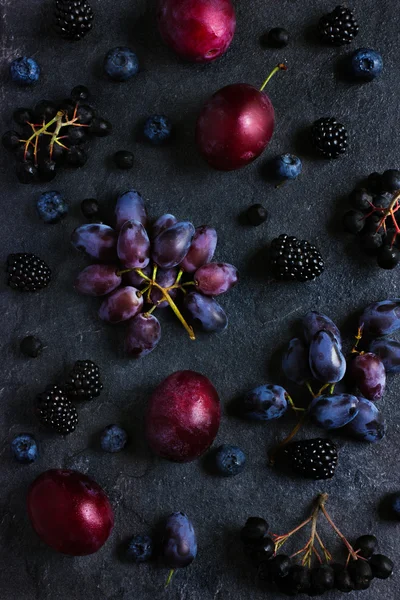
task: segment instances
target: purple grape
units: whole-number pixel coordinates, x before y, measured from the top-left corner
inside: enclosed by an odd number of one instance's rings
[[[162,268],[167,269],[177,266],[186,256],[190,247],[191,241],[195,232],[193,225],[189,222],[179,222],[174,225],[164,230],[154,239],[152,253],[152,258],[156,264]]]
[[[149,264],[150,258],[150,242],[146,230],[140,222],[133,220],[125,222],[121,229],[119,234],[117,247],[118,257],[126,268],[140,268],[145,267]]]
[[[309,415],[315,424],[325,429],[337,429],[345,426],[357,416],[358,412],[358,407],[359,401],[354,395],[344,394],[326,395],[322,395],[314,398],[309,408]]]
[[[246,418],[253,420],[260,420],[267,421],[280,418],[287,410],[288,406],[287,397],[288,395],[285,389],[277,385],[262,385],[246,393],[243,404],[243,413]]]
[[[225,330],[228,324],[228,319],[226,314],[220,305],[212,298],[204,296],[201,294],[196,292],[192,292],[187,294],[184,300],[184,305],[192,321],[200,324],[203,330],[209,333],[219,333]]]
[[[116,250],[117,242],[117,235],[114,229],[104,224],[85,224],[75,229],[71,235],[71,241],[74,247],[79,250],[84,252],[92,258],[108,261],[113,261],[117,260],[117,254]]]
[[[309,350],[300,338],[295,338],[290,341],[289,346],[282,360],[282,368],[285,375],[289,380],[301,385],[312,379],[309,363]]]
[[[347,427],[347,430],[353,434],[357,438],[361,440],[373,443],[382,440],[386,432],[386,425],[383,416],[374,404],[370,401],[362,397],[358,397],[359,402],[358,407],[359,410],[357,416],[351,421]]]
[[[136,190],[129,190],[118,197],[115,208],[115,220],[116,224],[115,228],[118,232],[125,222],[129,220],[139,221],[145,228],[147,224],[147,215],[142,196]]]
[[[225,263],[208,263],[198,269],[194,275],[194,279],[198,290],[202,293],[208,296],[215,296],[224,293],[233,287],[238,282],[238,272],[235,266]]]
[[[154,239],[158,234],[174,225],[178,222],[175,216],[171,214],[167,213],[159,217],[154,223],[152,227],[151,236]]]
[[[309,362],[311,371],[314,377],[323,383],[336,383],[343,378],[346,370],[346,361],[336,342],[335,338],[331,332],[327,331],[320,331],[314,335],[310,345],[309,354]]]
[[[377,355],[381,359],[387,373],[400,373],[400,342],[393,339],[383,338],[379,338],[371,342],[370,351]]]
[[[142,308],[143,304],[143,297],[136,288],[128,286],[126,287],[120,288],[107,297],[103,302],[99,310],[99,317],[103,320],[113,324],[128,320],[135,316]]]
[[[196,535],[192,524],[187,515],[181,512],[176,512],[169,516],[165,524],[165,528],[162,545],[162,554],[165,564],[172,569],[188,567],[196,557],[197,553],[197,544]]]
[[[364,353],[349,359],[348,372],[353,381],[365,398],[372,401],[380,400],[383,397],[386,385],[386,374],[384,365],[381,359],[376,355],[372,353]]]
[[[127,273],[123,274],[123,279],[126,285],[130,285],[139,289],[143,285],[145,281],[142,276],[137,273],[137,272],[133,270]],[[142,270],[144,274],[151,278],[153,269],[150,264],[140,270]]]
[[[363,335],[370,337],[376,337],[393,333],[400,328],[400,299],[390,299],[373,303],[366,308],[360,318],[360,326],[363,326]]]
[[[121,283],[121,276],[117,274],[117,268],[115,265],[99,264],[94,264],[85,268],[77,277],[74,284],[75,289],[82,294],[93,296],[103,296],[115,290]]]
[[[166,270],[158,269],[156,277],[156,282],[163,287],[166,288],[174,284],[176,280],[177,274],[177,269],[170,269]],[[169,306],[169,301],[163,300],[163,296],[162,291],[154,287],[151,292],[150,299],[152,304],[158,304],[158,308],[163,308]],[[169,291],[169,295],[174,299],[176,297],[178,289],[176,288]]]
[[[304,335],[307,343],[310,343],[317,332],[321,331],[329,331],[333,336],[340,350],[342,347],[341,335],[339,329],[331,319],[325,315],[316,311],[309,311],[304,317],[302,322],[303,326]]]
[[[125,340],[125,351],[134,358],[140,358],[145,356],[155,349],[161,338],[161,326],[157,318],[153,314],[148,315],[144,313],[140,313],[129,322]]]
[[[217,243],[217,233],[215,229],[205,226],[197,227],[190,247],[190,249],[180,265],[181,269],[188,273],[194,273],[197,269],[210,262],[213,258]]]

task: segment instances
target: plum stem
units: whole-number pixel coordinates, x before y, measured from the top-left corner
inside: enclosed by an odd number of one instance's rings
[[[165,586],[165,588],[169,586],[172,580],[173,576],[175,572],[175,569],[171,569],[169,572],[167,580]]]
[[[307,410],[304,408],[296,407],[293,400],[290,395],[286,393],[286,398],[292,410],[300,412],[304,412]]]
[[[296,425],[287,437],[282,440],[269,454],[269,461],[272,467],[274,465],[277,452],[283,447],[285,446],[293,439],[304,424],[306,420],[307,416],[307,412],[304,412],[302,416]]]
[[[271,79],[278,71],[282,70],[286,71],[287,70],[287,66],[285,64],[281,63],[280,63],[272,70],[262,85],[260,89],[260,91],[263,91]]]

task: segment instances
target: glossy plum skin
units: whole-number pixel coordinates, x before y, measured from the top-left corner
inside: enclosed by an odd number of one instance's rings
[[[145,280],[135,271],[131,271],[123,274],[123,280],[126,285],[130,285],[139,289],[139,288],[143,286]],[[150,264],[145,267],[141,269],[147,277],[151,278],[153,269]]]
[[[202,330],[208,333],[220,333],[225,330],[228,324],[228,318],[225,312],[218,302],[214,298],[203,296],[202,294],[195,292],[191,292],[185,296],[184,302],[184,306],[188,315],[188,319],[194,324],[198,324],[201,326]]]
[[[116,289],[121,283],[121,276],[117,274],[117,268],[115,265],[97,264],[93,264],[85,268],[77,277],[74,283],[74,287],[78,292],[82,294],[96,297],[105,295]]]
[[[234,287],[238,281],[238,272],[235,266],[225,263],[209,263],[199,268],[194,275],[194,279],[197,289],[203,294],[209,296],[216,296],[224,293]]]
[[[114,525],[114,518],[111,505],[106,495],[100,486],[87,476],[76,471],[68,470],[54,469],[42,473],[31,485],[28,493],[27,502],[28,514],[34,529],[42,541],[58,552],[75,556],[89,555],[98,551],[108,538]]]
[[[126,352],[133,358],[141,358],[153,351],[158,344],[161,338],[161,326],[159,321],[153,314],[147,315],[140,313],[135,316],[129,323],[127,328],[124,347]]]
[[[177,512],[170,515],[166,521],[162,544],[162,553],[163,559],[167,567],[173,569],[186,567],[191,564],[196,557],[197,553],[197,541],[195,532],[192,524],[187,515],[181,512]]]
[[[143,297],[135,287],[127,286],[118,289],[108,296],[101,305],[99,311],[99,315],[100,319],[113,324],[128,320],[134,317],[143,307]]]
[[[172,48],[181,58],[194,62],[211,62],[223,54],[228,48],[233,38],[236,25],[235,11],[230,0],[159,0],[157,18],[159,31],[166,44]]]
[[[207,226],[201,226],[196,229],[190,248],[186,256],[179,267],[187,273],[194,273],[197,269],[210,262],[213,258],[217,243],[217,233],[215,229]]]
[[[302,385],[306,382],[311,380],[312,376],[309,365],[308,349],[303,342],[303,341],[298,338],[293,338],[290,342],[287,350],[282,360],[282,369],[285,375],[289,380],[294,382],[299,385]]]
[[[272,103],[268,96],[251,85],[238,83],[226,86],[215,93],[205,104],[198,118],[196,128],[196,141],[200,152],[208,163],[215,169],[226,171],[238,169],[247,165],[257,158],[264,150],[271,139],[274,129],[274,111]]]
[[[373,303],[366,308],[360,318],[360,326],[363,326],[363,335],[370,337],[376,337],[384,335],[388,335],[396,331],[400,328],[400,299],[390,299]]]
[[[144,203],[144,200],[138,192],[134,190],[129,190],[118,197],[115,208],[115,228],[118,232],[126,221],[131,220],[139,221],[145,228],[147,224],[147,215]]]
[[[193,226],[190,222],[179,222],[164,230],[153,240],[152,258],[159,267],[166,269],[172,268],[178,265],[188,253],[195,230]]]
[[[359,402],[358,407],[359,410],[357,416],[351,421],[347,427],[347,430],[358,439],[372,443],[379,442],[385,436],[386,426],[383,415],[377,408],[375,404],[368,400],[362,397],[358,397]]]
[[[173,373],[158,386],[151,397],[148,406],[146,417],[146,435],[149,446],[155,454],[172,461],[179,462],[190,462],[202,455],[210,447],[216,436],[219,428],[221,413],[220,403],[218,394],[211,382],[202,374],[187,370]]]
[[[400,343],[399,341],[387,338],[379,338],[371,342],[370,351],[377,355],[382,360],[386,373],[400,373]]]
[[[365,398],[372,401],[380,400],[384,395],[386,384],[386,374],[384,365],[381,359],[376,355],[372,353],[360,354],[350,359],[348,366],[348,372],[351,378]]]
[[[79,227],[74,230],[71,235],[71,244],[77,249],[84,252],[90,257],[104,261],[117,261],[117,255],[116,249],[117,243],[117,235],[114,229],[104,224],[87,224]]]
[[[266,421],[277,419],[283,416],[288,407],[287,397],[287,393],[285,389],[277,385],[262,385],[246,393],[242,407],[244,416],[248,419]]]
[[[152,227],[151,237],[154,238],[162,231],[174,225],[178,222],[176,217],[171,214],[167,213],[160,216],[154,223]]]
[[[315,378],[323,383],[337,383],[343,378],[346,370],[346,361],[334,338],[333,334],[328,331],[319,331],[313,338],[310,345],[309,354],[310,368],[312,373]]]
[[[117,248],[118,257],[126,268],[140,268],[145,267],[149,264],[150,258],[150,241],[146,230],[140,222],[135,220],[130,220],[125,222],[120,231],[118,239]]]
[[[325,429],[337,429],[345,426],[357,416],[359,401],[354,395],[344,394],[327,395],[317,396],[312,402],[309,408],[309,415],[315,424]]]
[[[310,343],[317,332],[322,331],[329,331],[334,337],[340,350],[342,345],[341,335],[339,329],[331,319],[325,315],[316,311],[309,311],[304,317],[302,321],[304,334],[305,339],[307,343]]]

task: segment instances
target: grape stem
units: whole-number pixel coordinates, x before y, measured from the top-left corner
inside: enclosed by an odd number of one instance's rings
[[[351,351],[352,354],[356,353],[357,354],[363,354],[357,348],[361,339],[362,339],[364,324],[362,324],[358,329],[355,338],[356,341]]]
[[[281,70],[285,71],[287,70],[287,66],[285,65],[286,64],[280,63],[272,70],[262,85],[259,91],[262,92],[271,79],[277,72]]]
[[[275,446],[269,454],[269,462],[272,467],[274,465],[277,452],[283,447],[287,445],[297,434],[298,432],[304,424],[306,420],[307,416],[307,412],[304,412],[296,425],[287,437],[282,440],[277,446]]]
[[[175,569],[171,569],[169,572],[167,580],[165,586],[165,588],[169,586],[172,580],[173,576],[175,572]]]

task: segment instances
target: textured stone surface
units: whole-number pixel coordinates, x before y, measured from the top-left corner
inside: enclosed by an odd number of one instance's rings
[[[63,171],[50,185],[24,186],[16,181],[9,156],[2,152],[1,237],[2,258],[14,251],[33,251],[49,262],[56,276],[50,288],[38,295],[19,295],[1,284],[0,307],[2,360],[0,438],[1,442],[0,593],[1,600],[149,600],[153,598],[188,600],[233,600],[266,597],[254,584],[254,574],[242,555],[236,532],[249,515],[264,515],[277,533],[286,531],[303,517],[312,498],[323,489],[331,494],[331,512],[351,538],[369,531],[378,535],[381,551],[397,560],[398,527],[379,518],[377,505],[384,494],[400,488],[397,456],[399,428],[398,378],[390,377],[386,397],[380,402],[389,422],[387,439],[376,446],[358,444],[336,436],[342,451],[336,476],[330,483],[293,482],[266,467],[267,449],[290,429],[290,419],[262,425],[244,423],[224,414],[217,442],[239,444],[249,456],[246,470],[235,479],[220,479],[207,474],[200,462],[178,466],[151,457],[143,438],[143,414],[150,391],[172,371],[188,368],[203,372],[215,385],[225,406],[242,391],[264,382],[285,383],[278,373],[278,353],[289,340],[295,321],[310,309],[320,309],[342,326],[348,341],[355,330],[357,311],[370,302],[399,294],[399,271],[385,273],[356,253],[352,241],[340,232],[340,219],[345,195],[364,174],[400,166],[400,149],[396,139],[399,116],[398,46],[398,13],[396,0],[353,0],[361,31],[352,48],[370,46],[382,51],[386,67],[380,79],[368,85],[352,85],[335,77],[335,65],[349,49],[322,48],[314,42],[310,28],[320,15],[335,6],[327,0],[236,1],[238,29],[230,51],[220,61],[204,67],[181,63],[162,44],[154,28],[154,0],[91,1],[96,14],[93,32],[78,44],[61,41],[48,32],[51,2],[47,0],[2,0],[3,26],[0,91],[2,132],[10,127],[13,108],[32,105],[42,98],[64,98],[76,83],[90,86],[100,110],[115,125],[113,137],[93,142],[88,164],[82,171]],[[95,197],[111,210],[117,193],[134,186],[143,193],[152,217],[168,211],[199,224],[210,223],[219,232],[218,259],[234,263],[241,271],[241,284],[220,301],[230,316],[230,327],[219,337],[200,336],[192,343],[175,318],[163,316],[163,339],[158,349],[142,362],[132,362],[123,355],[121,344],[123,328],[108,328],[96,319],[97,300],[76,296],[71,285],[74,276],[87,262],[69,245],[69,233],[83,221],[78,205],[84,197]],[[116,512],[116,527],[108,543],[94,556],[74,559],[55,554],[40,543],[28,524],[24,506],[28,482],[47,468],[65,466],[90,474],[108,491]],[[251,167],[235,173],[212,172],[199,158],[193,144],[194,121],[205,98],[225,84],[241,81],[259,85],[273,65],[285,59],[290,70],[277,76],[268,87],[277,115],[276,132],[266,154]],[[121,542],[131,534],[152,529],[165,515],[178,509],[187,512],[195,524],[199,541],[199,557],[191,567],[177,574],[172,585],[164,591],[166,571],[153,566],[137,567],[121,562],[118,553]],[[32,414],[33,399],[48,383],[59,382],[76,359],[90,358],[101,366],[106,388],[99,399],[80,407],[80,429],[66,439],[40,431]],[[261,251],[270,240],[283,231],[317,243],[326,261],[327,271],[316,283],[291,285],[271,283]],[[349,153],[337,162],[314,159],[307,151],[298,134],[317,117],[334,115],[349,128],[351,140]],[[101,65],[106,50],[117,45],[131,45],[138,53],[142,71],[128,83],[118,84],[103,79]],[[137,141],[137,126],[152,112],[167,113],[177,125],[177,140],[171,147],[154,149]],[[304,157],[304,169],[300,179],[277,190],[263,177],[263,165],[276,153],[294,151]],[[37,218],[34,205],[40,191],[58,189],[71,201],[71,216],[60,225],[45,225]],[[7,78],[7,62],[22,54],[34,56],[42,67],[41,82],[32,89],[16,88]],[[42,457],[32,466],[18,466],[10,457],[9,440],[22,430],[37,434]],[[98,433],[112,421],[127,428],[133,441],[126,452],[113,456],[98,451]],[[281,52],[261,48],[259,37],[271,26],[285,26],[291,33],[291,44]],[[237,216],[253,202],[263,202],[270,211],[270,222],[256,229],[242,226]],[[377,581],[359,598],[395,600],[400,597],[400,580],[396,574],[390,581]],[[38,335],[48,346],[37,360],[23,358],[18,351],[19,340],[27,334]],[[115,170],[109,157],[123,147],[135,153],[135,169],[126,173]]]

